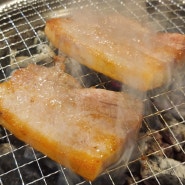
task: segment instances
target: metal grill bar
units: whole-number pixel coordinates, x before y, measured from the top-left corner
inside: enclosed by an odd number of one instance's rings
[[[165,20],[169,22],[170,24],[171,22],[171,27],[177,28],[178,31],[182,33],[184,32],[178,27],[176,27],[176,25],[167,15],[166,17],[166,13],[165,15],[161,10],[157,8],[151,3],[150,4],[150,0],[149,3],[148,1],[149,5],[155,9],[156,9],[157,12],[161,14],[159,15],[163,15]],[[169,13],[173,12],[171,8],[170,9],[168,5],[166,5],[163,1],[162,4],[167,10],[164,11],[167,12],[171,12]]]
[[[13,151],[12,144],[11,146],[10,141],[6,130],[5,129],[5,133],[7,137],[8,142],[10,145],[12,151],[11,152],[13,156],[14,162],[15,160],[16,168],[18,171],[19,175],[21,179],[22,184],[25,184],[23,183],[22,174],[21,175],[20,171],[17,161],[15,157],[15,155]]]
[[[16,184],[29,185],[56,185],[60,184],[69,185],[97,185],[102,184],[111,185],[136,184],[141,185],[156,184],[163,185],[166,177],[170,176],[176,184],[185,184],[185,175],[180,174],[179,169],[185,169],[185,133],[185,110],[185,84],[184,82],[185,76],[183,72],[172,82],[171,86],[157,91],[149,92],[147,98],[143,101],[148,108],[143,118],[143,125],[141,129],[135,152],[129,163],[120,165],[103,173],[98,179],[93,182],[88,182],[74,174],[68,169],[64,168],[37,151],[28,145],[20,141],[5,129],[0,126],[0,185]],[[48,41],[43,35],[43,29],[48,18],[57,16],[59,12],[63,15],[67,14],[71,9],[81,9],[89,6],[102,11],[106,10],[129,16],[141,22],[144,21],[157,31],[185,33],[185,3],[181,0],[118,0],[87,0],[57,0],[51,1],[47,0],[35,1],[36,0],[28,1],[11,1],[7,6],[0,4],[0,83],[11,77],[10,71],[23,66],[28,61],[38,63],[38,47],[44,46],[48,45]],[[81,83],[85,87],[92,87],[119,90],[119,82],[113,82],[117,84],[113,89],[112,80],[83,66],[83,73],[73,74]],[[65,64],[69,65],[73,63],[72,59],[67,59]],[[179,78],[183,79],[180,82],[175,80]],[[24,55],[24,59],[19,58]]]

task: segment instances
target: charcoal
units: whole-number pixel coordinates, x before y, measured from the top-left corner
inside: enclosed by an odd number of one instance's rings
[[[143,179],[150,177],[148,181],[147,179],[144,184],[148,185],[149,183],[152,184],[152,181],[156,181],[156,180],[161,184],[159,185],[164,185],[168,184],[172,185],[177,184],[175,185],[185,184],[185,166],[179,162],[173,159],[167,158],[165,158],[160,156],[152,155],[154,156],[150,156],[147,160],[142,160],[141,163],[141,175]],[[150,168],[152,168],[152,172],[151,170]]]

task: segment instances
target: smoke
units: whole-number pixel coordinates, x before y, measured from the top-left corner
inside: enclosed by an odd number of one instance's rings
[[[166,22],[162,26],[157,20],[160,16],[152,18],[146,7],[152,6],[151,2],[147,1],[148,3],[132,1],[128,0],[124,1],[118,1],[108,0],[105,2],[94,2],[88,3],[84,0],[77,5],[72,3],[69,6],[69,14],[72,19],[78,23],[78,27],[66,27],[69,31],[71,33],[75,31],[84,34],[80,34],[80,38],[84,44],[95,49],[98,44],[106,48],[107,55],[111,57],[126,51],[126,49],[129,55],[124,57],[129,61],[127,68],[137,68],[137,71],[141,71],[148,68],[148,62],[143,63],[142,56],[139,60],[140,52],[144,52],[143,57],[147,57],[153,61],[158,60],[163,63],[166,69],[158,72],[153,75],[153,80],[162,78],[163,72],[166,72],[165,82],[160,84],[157,88],[146,91],[139,91],[135,88],[140,81],[141,80],[133,77],[129,79],[134,87],[130,87],[130,84],[122,84],[106,77],[102,78],[103,75],[97,76],[95,78],[90,75],[95,73],[94,71],[78,63],[79,56],[74,55],[73,47],[69,56],[76,56],[76,60],[70,58],[66,65],[66,70],[75,77],[79,79],[85,87],[95,86],[100,83],[104,87],[106,87],[106,81],[110,82],[112,86],[109,90],[114,89],[114,84],[119,84],[119,90],[132,95],[142,100],[145,99],[149,99],[153,97],[146,109],[152,109],[146,112],[160,111],[164,111],[169,108],[172,116],[178,119],[184,119],[180,110],[178,112],[179,105],[175,111],[171,109],[179,99],[184,100],[184,90],[181,89],[181,96],[174,94],[173,95],[165,94],[168,99],[164,99],[160,94],[171,91],[176,92],[174,89],[184,86],[184,79],[177,68],[174,71],[174,66],[177,65],[173,60],[175,60],[174,55],[170,53],[176,46],[171,46],[165,43],[173,41],[173,38],[169,40],[160,35],[156,35],[155,31],[163,31],[165,27],[170,25]],[[124,27],[124,25],[119,25],[119,20],[114,19],[115,17],[120,15],[138,21],[142,26],[138,26],[139,32],[131,23],[131,27]],[[115,45],[107,39],[112,33],[117,43],[127,41],[128,38],[131,38],[124,50],[114,50]],[[121,158],[121,163],[125,158],[128,163],[128,161],[132,153],[135,141],[131,140],[128,146],[127,150]],[[109,26],[114,23],[118,20],[116,29]],[[86,57],[86,62],[92,63],[94,59]],[[79,50],[79,55],[85,58],[86,54]],[[133,49],[128,51],[126,47],[131,45]],[[96,37],[89,40],[89,35],[93,35]],[[97,24],[96,31],[91,28]],[[156,126],[155,129],[160,129],[162,126]],[[133,64],[134,59],[139,64],[135,66],[136,62]],[[133,53],[134,49],[138,51],[134,55]],[[144,80],[148,79],[146,75],[143,79]],[[137,9],[134,9],[134,2]],[[123,172],[118,172],[117,176]],[[63,54],[60,50],[59,55]],[[153,63],[151,65],[157,68]],[[106,14],[107,18],[103,18]],[[114,18],[111,19],[112,14]],[[139,34],[144,33],[143,36]],[[177,46],[181,46],[181,42],[180,44]],[[120,61],[118,60],[118,66]],[[153,73],[153,71],[148,72]],[[116,165],[118,165],[119,161]]]
[[[163,78],[166,78],[167,82],[171,77],[170,70],[174,66],[171,66],[173,54],[174,53],[170,54],[170,46],[166,46],[166,42],[171,40],[167,40],[162,36],[156,35],[153,29],[149,29],[145,26],[146,22],[142,22],[141,25],[137,23],[124,18],[120,14],[115,8],[111,9],[108,5],[103,8],[105,9],[89,7],[79,11],[75,10],[71,14],[71,19],[76,23],[74,26],[70,25],[64,25],[67,27],[64,29],[68,30],[69,34],[74,35],[74,39],[77,39],[80,44],[90,48],[91,49],[97,51],[97,55],[101,55],[101,51],[97,50],[100,48],[110,60],[115,60],[119,64],[123,63],[133,74],[120,74],[118,80],[127,79],[122,81],[129,86],[131,83],[134,88],[138,88],[137,85],[146,86],[143,84],[139,84],[141,80],[146,81],[141,75],[146,73],[146,78],[148,78],[148,83],[154,83],[152,84],[154,88],[161,85],[159,81],[163,81]],[[67,53],[76,59],[91,68],[94,59],[89,56],[88,52],[84,52],[76,46],[77,47],[70,47],[71,51]],[[113,79],[115,74],[107,74],[105,69],[99,67],[98,69],[106,75],[110,75]],[[154,71],[156,70],[156,77],[150,73],[151,68],[149,67],[153,67]],[[162,62],[160,70],[158,65],[158,61]],[[153,87],[138,87],[140,88],[149,89]],[[138,78],[134,78],[136,73],[139,74]],[[118,72],[113,71],[112,73],[122,73],[117,71]],[[125,7],[129,8],[125,2]],[[117,7],[115,4],[111,7]],[[76,52],[78,52],[78,56],[76,56]],[[93,68],[97,70],[97,66]],[[141,15],[138,12],[137,15]],[[165,72],[165,75],[161,74]],[[128,85],[126,82],[124,81],[128,81]],[[88,58],[87,60],[84,58]],[[121,58],[119,57],[124,56]]]

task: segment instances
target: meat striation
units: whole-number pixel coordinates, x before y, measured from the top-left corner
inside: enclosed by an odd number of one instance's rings
[[[0,117],[2,125],[8,129],[20,139],[47,155],[54,160],[69,168],[86,179],[93,180],[109,166],[121,160],[126,160],[130,157],[128,152],[133,145],[133,141],[136,139],[138,131],[141,125],[142,113],[142,103],[129,95],[119,92],[115,92],[102,89],[88,88],[82,88],[73,77],[64,72],[57,63],[55,66],[47,68],[47,67],[30,64],[27,68],[23,68],[15,71],[9,80],[0,84]]]
[[[102,13],[89,10],[73,11],[70,16],[66,17],[54,18],[47,21],[45,29],[45,32],[48,38],[54,46],[60,49],[65,54],[90,68],[102,73],[112,78],[122,82],[131,87],[143,91],[149,90],[161,86],[169,81],[171,77],[171,73],[173,69],[174,63],[182,63],[185,59],[185,36],[177,33],[155,33],[149,29],[135,21],[129,19],[119,14],[114,13]]]

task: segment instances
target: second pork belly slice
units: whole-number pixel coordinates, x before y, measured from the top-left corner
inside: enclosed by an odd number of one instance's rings
[[[63,165],[69,168],[86,179],[93,180],[108,167],[120,160],[128,160],[130,150],[133,146],[139,129],[141,125],[142,113],[142,103],[126,94],[100,89],[88,88],[82,88],[73,77],[65,73],[58,65],[48,68],[31,64],[26,68],[15,71],[9,81],[0,84],[0,111],[2,124],[19,138]]]
[[[45,32],[48,38],[55,47],[59,48],[62,52],[83,64],[114,79],[118,80],[133,88],[143,91],[149,90],[161,86],[169,81],[174,62],[184,60],[185,52],[185,36],[180,34],[157,34],[137,22],[124,17],[121,15],[114,13],[102,13],[94,11],[87,9],[89,10],[73,11],[69,17],[54,18],[46,22]]]

